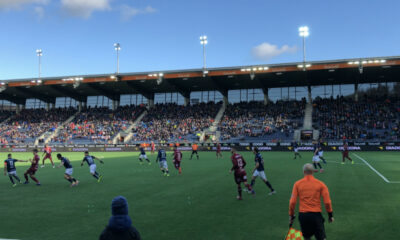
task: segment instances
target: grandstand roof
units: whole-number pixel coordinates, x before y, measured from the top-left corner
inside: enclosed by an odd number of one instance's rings
[[[196,69],[173,71],[161,71],[132,73],[89,75],[80,75],[42,78],[39,82],[37,78],[0,81],[0,99],[7,100],[19,104],[24,104],[26,99],[35,98],[50,103],[55,103],[56,97],[70,97],[79,101],[86,101],[87,96],[96,96],[101,95],[117,100],[121,94],[141,94],[149,99],[155,93],[178,92],[187,97],[194,91],[212,91],[217,90],[226,95],[227,90],[260,88],[264,89],[285,87],[348,84],[365,83],[395,82],[400,81],[400,56],[395,57],[383,57],[348,59],[327,61],[307,62],[306,67],[307,71],[303,71],[303,63],[270,64],[207,69],[207,73],[203,75],[203,69]],[[360,69],[362,66],[362,74]]]

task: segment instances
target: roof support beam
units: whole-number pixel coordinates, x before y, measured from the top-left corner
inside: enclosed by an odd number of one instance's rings
[[[129,87],[139,94],[143,95],[145,97],[149,100],[154,99],[154,95],[155,95],[154,93],[150,92],[144,88],[140,86],[136,85],[135,85],[132,83],[128,81],[127,84]]]
[[[180,93],[183,97],[188,98],[190,98],[190,89],[189,91],[185,90],[180,86],[171,82],[170,80],[166,79],[164,79],[164,81],[170,88],[175,89],[176,92]]]
[[[212,77],[206,77],[204,78],[208,78],[212,81],[208,81],[211,83],[212,87],[216,89],[218,91],[225,97],[229,96],[228,95],[228,89],[227,89],[223,87]]]
[[[26,99],[25,98],[21,98],[13,96],[10,95],[3,92],[4,93],[0,93],[0,99],[2,100],[6,100],[12,103],[16,104],[20,104],[24,105],[26,103]]]
[[[47,96],[47,97],[41,94],[39,94],[33,91],[28,88],[17,88],[17,87],[13,89],[15,91],[22,95],[23,95],[27,98],[39,99],[40,100],[46,103],[50,103],[55,104],[56,100],[56,98],[55,97]]]
[[[104,90],[104,89],[96,85],[92,85],[88,84],[87,86],[95,91],[100,95],[105,96],[110,99],[113,100],[120,100],[120,95],[118,92],[118,94],[114,92]]]
[[[53,91],[58,95],[62,96],[69,97],[79,102],[84,102],[87,100],[87,96],[80,95],[73,91],[71,91],[67,88],[64,88],[60,86],[54,85],[49,86],[51,89]]]

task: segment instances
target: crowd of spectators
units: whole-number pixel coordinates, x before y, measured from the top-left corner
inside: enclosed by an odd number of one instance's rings
[[[325,139],[338,140],[343,139],[356,140],[400,140],[400,132],[399,128],[400,114],[400,100],[398,97],[376,96],[365,96],[357,102],[350,98],[339,97],[335,98],[317,98],[314,102],[313,122],[317,125],[315,127],[320,130],[320,136]]]
[[[40,136],[46,132],[50,132],[55,130],[61,124],[76,112],[76,109],[70,108],[56,108],[48,111],[44,109],[25,109],[21,110],[18,114],[13,115],[13,117],[6,122],[0,125],[0,142],[3,144],[14,144],[27,143],[33,141]]]
[[[306,103],[305,98],[301,101],[278,101],[274,103],[272,102],[266,105],[262,102],[244,102],[233,104],[229,104],[226,109],[224,115],[219,124],[219,131],[221,131],[221,140],[229,140],[233,138],[245,139],[247,137],[265,138],[271,140],[282,140],[280,139],[269,139],[280,135],[283,138],[288,138],[293,134],[294,130],[302,125],[302,120],[304,115],[304,111]]]
[[[114,136],[120,132],[127,129],[146,108],[142,105],[138,106],[133,105],[131,106],[123,106],[119,107],[114,111],[106,107],[97,107],[91,108],[91,107],[83,109],[69,124],[60,130],[57,136],[52,139],[52,142],[65,143],[72,143],[77,140],[87,140],[96,143],[110,143]]]
[[[181,141],[188,140],[188,138],[195,136],[211,126],[221,106],[221,103],[203,103],[192,105],[184,106],[173,103],[166,104],[158,104],[151,108],[143,120],[137,127],[133,129],[133,134],[132,141],[138,142],[145,141],[155,141],[159,142],[164,141]]]

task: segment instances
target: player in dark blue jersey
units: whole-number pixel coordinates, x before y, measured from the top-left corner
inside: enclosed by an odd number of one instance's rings
[[[260,177],[261,178],[270,190],[271,192],[268,194],[271,195],[276,193],[276,192],[273,188],[270,183],[267,179],[266,174],[265,176],[264,162],[263,158],[257,147],[255,147],[253,148],[253,152],[255,155],[255,167],[253,171],[253,174],[251,182],[251,186],[254,191],[253,185],[254,186],[256,177]]]
[[[144,159],[149,163],[147,164],[151,165],[151,163],[146,154],[144,147],[140,146],[142,147],[139,148],[140,152],[139,158],[140,164],[143,164],[143,159]]]
[[[13,159],[11,154],[8,154],[8,158],[4,161],[4,174],[5,176],[8,175],[10,180],[13,185],[13,187],[16,187],[17,185],[14,181],[13,177],[14,178],[20,183],[21,183],[21,181],[19,177],[17,175],[15,164],[17,162],[29,162],[25,160],[21,160]]]
[[[295,142],[291,145],[293,145],[294,155],[294,160],[295,158],[296,160],[298,155],[301,159],[302,158],[298,151],[299,151],[299,144],[296,142]]]
[[[60,166],[59,164],[58,168],[62,167],[66,167],[65,168],[64,178],[71,183],[71,187],[75,186],[79,184],[79,181],[72,177],[73,172],[73,168],[69,160],[65,157],[64,157],[59,153],[58,155],[57,153],[57,158],[61,161]]]
[[[156,162],[159,162],[159,166],[161,170],[165,177],[166,176],[170,176],[169,173],[167,162],[167,158],[166,151],[161,147],[158,152],[158,153],[157,157]]]
[[[318,143],[319,153],[318,151],[319,157],[323,162],[325,164],[327,163],[323,156],[323,143],[322,138]]]
[[[91,155],[90,156],[88,151],[85,151],[85,156],[83,160],[82,161],[81,166],[83,166],[84,162],[87,162],[88,166],[89,166],[91,175],[95,178],[96,178],[99,183],[102,180],[103,176],[101,175],[96,171],[97,167],[95,163],[95,160],[97,160],[101,163],[103,164],[104,162],[100,159],[94,156]]]

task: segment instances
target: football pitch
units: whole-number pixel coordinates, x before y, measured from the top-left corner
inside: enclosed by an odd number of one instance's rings
[[[227,239],[232,240],[283,239],[288,229],[288,202],[294,182],[302,177],[302,165],[311,161],[312,152],[301,152],[302,158],[294,161],[292,152],[262,152],[265,162],[266,174],[278,194],[268,197],[269,190],[260,179],[256,180],[254,196],[244,193],[242,202],[236,199],[237,191],[233,178],[229,173],[231,165],[229,152],[223,152],[223,159],[215,159],[215,152],[200,152],[200,160],[188,160],[190,152],[183,152],[182,175],[178,176],[177,170],[173,167],[170,152],[168,160],[171,176],[167,177],[162,176],[155,159],[156,155],[148,154],[153,165],[140,165],[138,159],[139,153],[90,153],[99,157],[104,157],[105,165],[97,164],[99,173],[105,176],[100,184],[90,175],[87,164],[80,168],[83,153],[64,153],[70,159],[74,168],[74,175],[81,183],[72,189],[63,177],[64,168],[54,169],[47,163],[46,168],[39,168],[36,175],[43,186],[35,186],[33,182],[28,185],[19,185],[13,188],[7,176],[0,177],[0,212],[2,220],[0,226],[0,238],[28,240],[46,240],[97,239],[106,225],[111,214],[110,207],[111,201],[115,196],[122,195],[128,199],[133,224],[145,240],[180,239]],[[340,164],[341,152],[325,152],[325,157],[328,162],[325,173],[317,173],[316,177],[325,182],[329,189],[332,199],[335,221],[331,224],[326,223],[327,237],[331,240],[400,239],[400,234],[397,226],[400,220],[400,153],[392,152],[351,152],[349,156],[354,159],[356,164],[352,165],[348,162],[344,165]],[[250,152],[241,152],[248,163],[246,168],[249,179],[254,165],[254,155]],[[20,178],[28,167],[27,163],[17,163],[17,171]],[[13,158],[25,160],[32,157],[32,153],[14,153]],[[299,225],[296,218],[294,227],[298,229]],[[7,154],[1,154],[4,160]],[[328,219],[324,209],[324,217]]]

